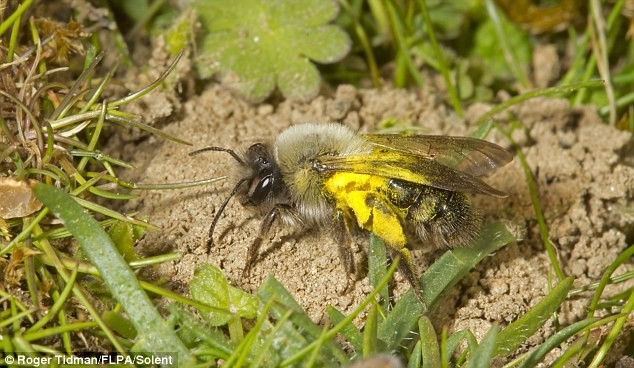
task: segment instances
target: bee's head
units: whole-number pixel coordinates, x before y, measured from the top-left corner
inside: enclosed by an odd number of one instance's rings
[[[191,152],[190,156],[207,151],[220,151],[229,153],[240,165],[244,170],[245,176],[238,181],[227,198],[215,214],[210,231],[210,237],[218,221],[232,197],[238,195],[243,206],[258,206],[270,201],[284,192],[284,188],[278,167],[270,150],[263,143],[258,143],[250,146],[243,157],[239,156],[234,150],[218,147],[210,147]]]
[[[238,183],[236,187],[243,185],[241,181],[245,179],[244,184],[247,189],[243,194],[244,198],[242,204],[246,206],[257,206],[279,193],[282,188],[280,173],[277,165],[269,149],[260,142],[249,147],[241,164],[247,168],[248,175],[240,181]]]

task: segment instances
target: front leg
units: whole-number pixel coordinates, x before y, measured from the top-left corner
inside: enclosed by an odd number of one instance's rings
[[[266,216],[262,222],[260,227],[260,231],[258,236],[248,249],[247,258],[243,272],[243,277],[247,277],[249,275],[252,265],[254,264],[258,254],[260,246],[265,236],[267,236],[276,218],[282,213],[294,214],[294,210],[292,206],[285,204],[276,204]]]
[[[351,237],[349,219],[343,211],[337,210],[334,217],[334,239],[338,245],[338,249],[341,261],[345,271],[352,275],[355,273],[355,265],[351,250],[352,239]]]
[[[344,292],[348,290],[350,278],[353,278],[355,274],[355,265],[353,256],[351,251],[352,239],[350,231],[352,218],[341,210],[336,210],[334,217],[334,239],[337,244],[341,262],[347,274],[346,277],[346,286]]]

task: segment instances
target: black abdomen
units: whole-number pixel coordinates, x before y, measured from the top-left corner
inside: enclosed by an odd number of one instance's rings
[[[396,179],[390,179],[385,194],[390,202],[399,209],[403,217],[404,227],[415,233],[425,244],[430,243],[437,247],[451,247],[470,243],[478,234],[481,222],[480,218],[473,208],[469,199],[464,193],[449,191]]]

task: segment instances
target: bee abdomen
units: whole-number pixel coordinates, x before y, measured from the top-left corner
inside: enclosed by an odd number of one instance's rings
[[[474,240],[478,235],[482,219],[474,209],[469,199],[464,193],[454,192],[424,186],[419,196],[407,213],[407,220],[412,224],[417,235],[424,243],[431,243],[437,247],[454,247],[460,245],[466,245]]]
[[[406,181],[395,179],[389,179],[388,184],[388,188],[385,193],[391,203],[395,206],[402,210],[406,210],[416,203],[421,194],[421,185],[411,183]]]

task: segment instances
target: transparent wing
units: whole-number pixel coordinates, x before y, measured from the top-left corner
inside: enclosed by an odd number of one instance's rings
[[[421,135],[405,136],[394,134],[370,134],[361,136],[376,147],[389,151],[400,152],[407,155],[419,156],[423,159],[437,162],[445,166],[477,177],[488,174],[512,161],[513,155],[505,149],[493,143],[483,140],[467,137],[438,136],[434,135]]]
[[[378,149],[370,153],[345,156],[322,156],[313,161],[313,167],[323,174],[338,172],[348,172],[362,174],[373,175],[401,180],[442,189],[459,192],[465,192],[489,195],[499,197],[505,197],[506,193],[495,189],[471,174],[445,165],[434,159],[393,150],[389,151]]]

